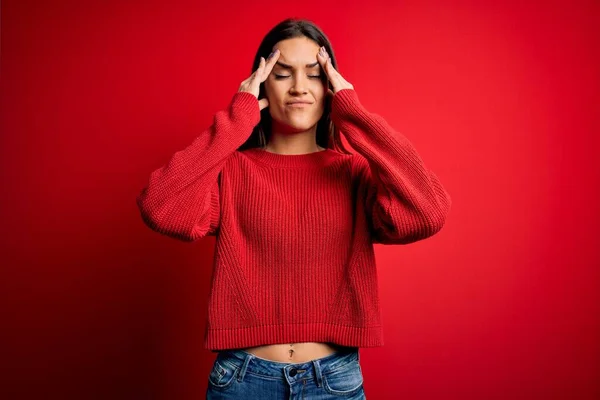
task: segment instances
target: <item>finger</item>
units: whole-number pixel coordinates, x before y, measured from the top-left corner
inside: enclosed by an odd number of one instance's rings
[[[339,86],[340,80],[340,76],[331,64],[331,59],[327,58],[329,59],[324,59],[322,60],[323,64],[322,68],[325,72],[327,77],[328,84],[330,82],[334,89]],[[318,56],[320,58],[325,56]]]
[[[259,63],[257,67],[247,79],[243,81],[243,83],[247,83],[249,84],[255,80],[257,76],[259,76],[260,75],[263,64],[263,58],[261,57],[259,61]]]
[[[319,51],[319,55],[323,61],[322,63],[327,73],[330,78],[334,77],[338,74],[337,73],[336,69],[332,66],[331,58],[324,47],[321,47],[321,50]]]
[[[318,60],[322,63],[322,68],[325,72],[327,77],[328,82],[332,85],[335,90],[338,86],[339,88],[340,80],[341,76],[337,72],[331,63],[331,58],[327,54],[324,49],[318,56]]]
[[[339,77],[339,73],[338,72],[333,66],[331,60],[331,58],[327,57],[326,64],[326,66],[328,73],[329,76],[336,79]]]
[[[259,107],[261,111],[265,108],[269,106],[269,103],[267,98],[263,98],[259,100]]]
[[[263,57],[260,57],[258,66],[257,67],[253,72],[248,79],[248,80],[252,81],[253,80],[258,76],[260,76],[261,73],[263,68],[264,68],[264,61]]]
[[[261,79],[265,66],[266,62],[264,58],[260,56],[260,59],[258,67],[248,79],[251,83],[257,80],[262,83]]]
[[[317,54],[317,59],[320,65],[321,65],[321,69],[325,72],[328,78],[329,78],[329,74],[326,67],[327,59],[323,51],[323,48],[321,48]]]
[[[280,53],[279,49],[277,49],[269,56],[271,57],[267,60],[263,73],[263,82],[268,77],[275,65],[280,55]]]
[[[265,65],[265,61],[264,57],[260,57],[259,65],[256,71],[257,74],[262,73],[262,69],[263,70]]]

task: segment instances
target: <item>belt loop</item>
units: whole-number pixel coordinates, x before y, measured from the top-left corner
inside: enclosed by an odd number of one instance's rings
[[[322,383],[322,373],[320,363],[318,359],[312,361],[313,365],[314,365],[316,380],[317,387],[321,387]]]
[[[245,376],[246,371],[248,365],[250,361],[254,356],[250,353],[246,352],[246,356],[243,364],[238,372],[237,377],[237,381],[242,382]]]

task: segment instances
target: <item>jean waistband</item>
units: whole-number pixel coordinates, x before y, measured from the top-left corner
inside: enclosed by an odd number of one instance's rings
[[[225,350],[219,352],[216,359],[219,363],[223,363],[227,364],[238,369],[238,379],[243,379],[243,376],[247,373],[266,376],[276,379],[288,380],[291,383],[296,380],[301,379],[315,379],[320,385],[322,376],[344,367],[353,362],[360,363],[359,347],[346,347],[335,351],[330,355],[309,361],[297,363],[279,362],[264,359],[240,349]]]

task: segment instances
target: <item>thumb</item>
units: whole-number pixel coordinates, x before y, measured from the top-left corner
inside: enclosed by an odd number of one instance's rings
[[[265,108],[269,106],[269,103],[267,98],[263,98],[259,100],[259,107],[261,111]]]

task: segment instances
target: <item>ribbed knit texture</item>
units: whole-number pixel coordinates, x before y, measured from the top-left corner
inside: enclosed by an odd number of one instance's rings
[[[427,238],[442,229],[451,205],[451,199],[435,174],[426,167],[411,143],[388,125],[383,118],[365,110],[354,89],[343,89],[334,95],[331,118],[357,153],[346,156],[331,149],[302,155],[282,155],[258,149],[236,150],[245,142],[260,119],[258,100],[251,93],[237,92],[226,110],[216,112],[212,126],[203,132],[186,148],[174,154],[166,165],[154,171],[136,200],[143,220],[153,230],[181,240],[192,241],[208,235],[217,236],[209,298],[207,324],[203,345],[213,351],[269,344],[303,342],[333,342],[344,346],[367,347],[382,346],[384,342],[373,243],[406,244]]]

